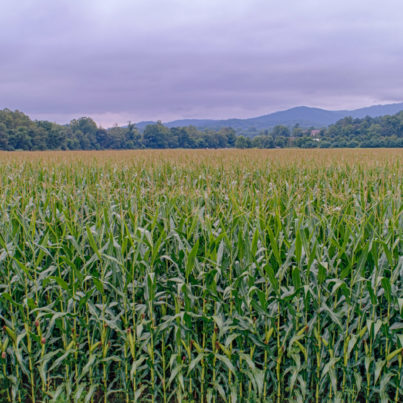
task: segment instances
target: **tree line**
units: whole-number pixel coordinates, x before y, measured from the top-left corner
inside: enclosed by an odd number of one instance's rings
[[[88,116],[73,120],[68,124],[62,125],[46,121],[34,121],[21,111],[0,110],[0,150],[91,150],[114,149],[177,148],[272,148],[299,147],[303,148],[366,147],[403,147],[403,111],[395,115],[372,118],[355,119],[347,117],[326,128],[302,128],[298,124],[291,128],[280,125],[259,132],[251,138],[247,133],[237,132],[232,128],[223,128],[219,130],[200,130],[193,126],[168,128],[160,122],[147,125],[142,133],[132,122],[123,128],[117,126],[107,129],[100,127]]]

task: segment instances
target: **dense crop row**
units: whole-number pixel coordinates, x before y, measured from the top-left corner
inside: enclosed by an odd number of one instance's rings
[[[400,401],[403,397],[402,357],[403,337],[403,256],[402,152],[370,151],[338,152],[185,152],[148,153],[0,155],[0,317],[2,329],[0,336],[0,401],[214,401]]]

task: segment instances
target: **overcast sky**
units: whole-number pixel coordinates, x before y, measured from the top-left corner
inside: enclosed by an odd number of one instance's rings
[[[299,105],[315,106],[331,109],[345,109],[403,100],[403,0],[98,0],[0,0],[0,108],[19,109],[33,117],[65,123],[76,117],[91,116],[104,127],[134,121],[158,119],[252,117]]]

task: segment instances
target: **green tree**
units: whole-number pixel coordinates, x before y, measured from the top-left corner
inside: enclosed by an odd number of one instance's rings
[[[144,146],[147,148],[166,148],[168,145],[168,139],[170,132],[168,128],[161,123],[159,120],[156,124],[147,125],[144,131],[143,138]]]
[[[224,128],[219,131],[218,134],[220,134],[226,137],[226,147],[233,147],[235,146],[236,138],[237,138],[236,133],[234,129],[230,127],[226,128]]]
[[[8,148],[8,134],[7,129],[4,123],[0,123],[0,150],[7,150]]]
[[[128,123],[127,130],[125,134],[125,141],[124,148],[131,149],[135,149],[142,148],[142,146],[141,135],[136,126],[136,125],[129,121]]]
[[[70,123],[70,126],[74,135],[75,135],[80,144],[80,148],[85,149],[95,149],[100,148],[96,141],[97,127],[96,123],[92,119],[88,117],[83,117],[81,118],[72,120]]]
[[[235,143],[235,147],[238,148],[242,148],[242,149],[246,148],[250,148],[252,144],[250,139],[241,135],[242,136],[238,136]]]
[[[281,125],[277,125],[273,128],[272,132],[272,136],[276,138],[277,137],[289,137],[290,135],[290,131],[288,128],[288,127]]]

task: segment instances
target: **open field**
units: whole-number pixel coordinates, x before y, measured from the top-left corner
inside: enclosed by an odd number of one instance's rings
[[[202,150],[0,153],[0,321],[0,401],[110,402],[153,401],[231,401],[401,401],[403,397],[403,150]]]

